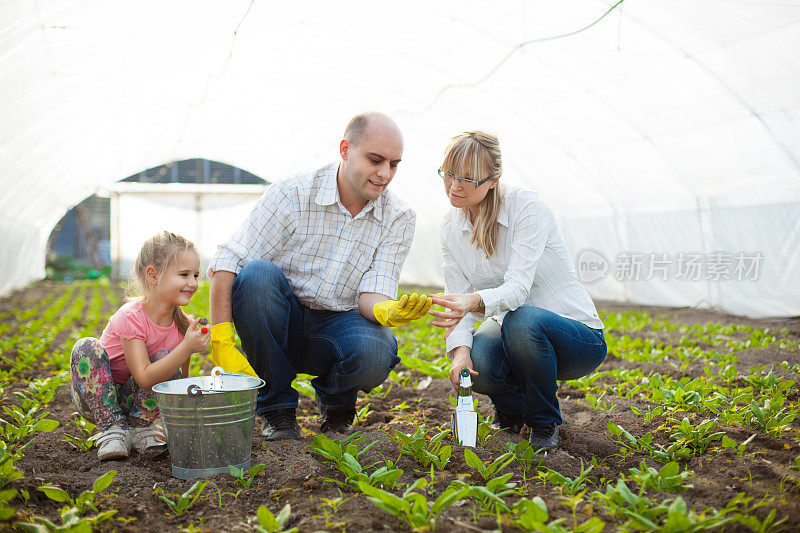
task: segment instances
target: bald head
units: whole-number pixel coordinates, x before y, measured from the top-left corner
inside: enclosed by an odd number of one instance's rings
[[[388,116],[379,112],[365,112],[353,117],[348,124],[345,130],[343,138],[354,145],[358,144],[371,126],[377,126],[383,129],[394,130],[398,137],[402,138],[399,128],[395,122]]]

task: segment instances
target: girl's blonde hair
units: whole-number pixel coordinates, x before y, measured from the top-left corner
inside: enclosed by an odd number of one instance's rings
[[[185,252],[192,252],[200,256],[195,244],[185,238],[167,231],[164,231],[153,236],[144,242],[133,266],[133,278],[136,283],[136,290],[129,284],[129,291],[132,297],[139,297],[143,302],[147,302],[150,296],[150,287],[147,282],[146,275],[147,268],[151,266],[157,271],[160,278],[172,262],[176,260],[178,254]],[[176,305],[173,311],[173,319],[180,332],[184,333],[189,327],[191,320],[184,312],[181,307]]]
[[[462,133],[452,138],[446,149],[442,169],[454,175],[479,181],[488,177],[497,178],[502,174],[502,163],[498,137],[482,131],[471,131]],[[498,235],[497,219],[503,192],[499,184],[489,190],[484,198],[478,206],[474,227],[469,243],[484,251],[488,259],[494,252]]]

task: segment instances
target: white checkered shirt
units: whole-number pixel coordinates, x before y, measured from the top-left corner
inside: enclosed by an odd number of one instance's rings
[[[271,185],[256,205],[243,225],[225,244],[221,245],[209,264],[208,276],[218,269],[238,274],[248,262],[258,259],[266,259],[276,264],[287,278],[295,295],[302,304],[315,309],[344,311],[356,308],[358,295],[365,292],[373,292],[396,298],[400,272],[413,238],[416,219],[414,211],[389,191],[385,191],[374,201],[370,201],[354,218],[340,202],[336,179],[339,163],[333,163],[318,170],[299,174]]]
[[[471,346],[475,321],[494,316],[500,319],[509,311],[524,305],[539,307],[581,322],[592,328],[604,328],[590,297],[578,279],[553,213],[535,192],[506,186],[498,214],[498,235],[494,253],[487,259],[485,253],[469,242],[473,227],[461,208],[451,208],[443,218],[440,235],[444,261],[445,293],[450,294],[476,292],[481,295],[485,309],[485,315],[467,314],[446,339],[447,352],[459,346]]]

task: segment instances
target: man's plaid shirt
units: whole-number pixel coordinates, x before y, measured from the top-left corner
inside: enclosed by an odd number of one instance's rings
[[[400,272],[413,238],[416,218],[414,211],[389,191],[384,191],[378,199],[369,202],[354,218],[340,202],[336,180],[339,163],[334,163],[315,171],[299,174],[271,185],[256,205],[242,226],[225,244],[221,245],[209,264],[208,277],[219,269],[237,274],[248,262],[258,259],[266,259],[276,264],[287,278],[295,295],[302,304],[315,309],[342,311],[356,308],[358,295],[364,292],[376,292],[396,299]]]

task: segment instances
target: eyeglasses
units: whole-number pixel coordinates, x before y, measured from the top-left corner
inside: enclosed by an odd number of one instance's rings
[[[469,185],[471,185],[473,189],[478,187],[484,183],[494,178],[494,176],[490,176],[484,179],[478,181],[467,178],[460,177],[456,177],[456,176],[439,168],[438,173],[443,180],[450,182],[457,179],[462,186],[466,187]]]

